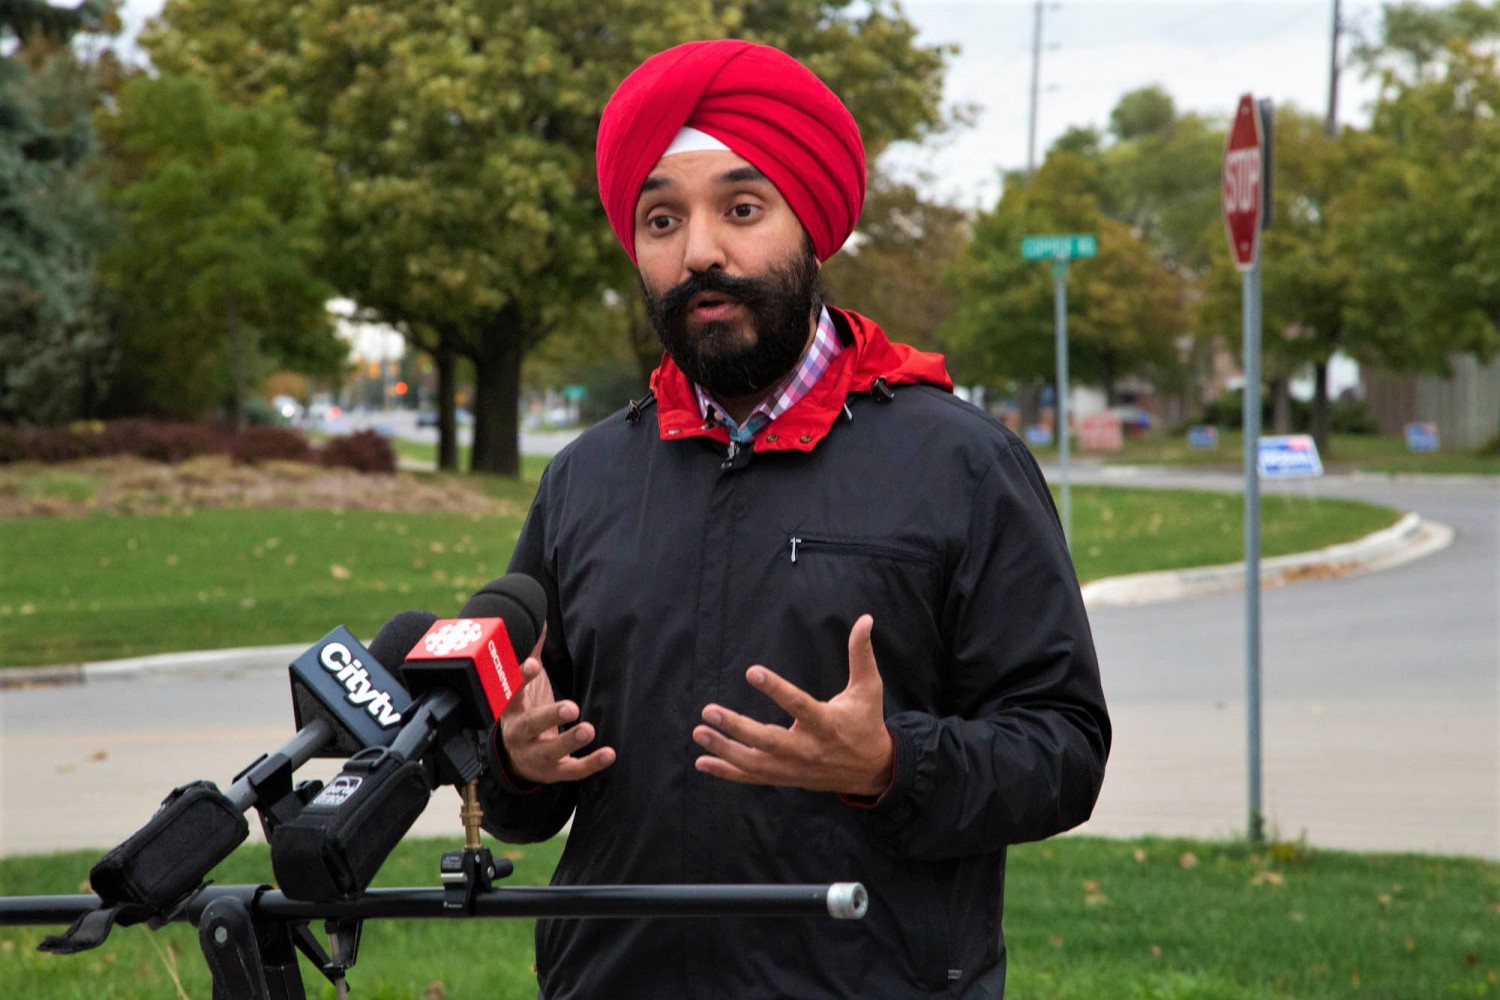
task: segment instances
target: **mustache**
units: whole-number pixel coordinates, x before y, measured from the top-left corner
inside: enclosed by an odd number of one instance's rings
[[[654,300],[653,310],[662,321],[669,323],[684,319],[690,301],[699,293],[716,293],[735,299],[753,310],[772,296],[771,283],[757,278],[731,276],[714,268],[704,272],[696,272]]]

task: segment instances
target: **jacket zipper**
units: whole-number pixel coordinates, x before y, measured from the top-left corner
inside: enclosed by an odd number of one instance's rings
[[[881,557],[908,563],[925,563],[933,561],[927,553],[874,543],[844,541],[794,536],[789,538],[790,560],[794,565],[798,562],[799,549],[823,550],[834,553],[872,557]]]

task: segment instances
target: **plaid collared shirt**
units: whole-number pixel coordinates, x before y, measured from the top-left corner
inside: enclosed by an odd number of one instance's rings
[[[727,428],[732,441],[742,444],[749,444],[761,429],[791,408],[810,391],[844,347],[837,334],[828,310],[824,307],[821,312],[813,338],[797,365],[756,407],[742,425],[737,425],[701,386],[693,385],[702,416]]]

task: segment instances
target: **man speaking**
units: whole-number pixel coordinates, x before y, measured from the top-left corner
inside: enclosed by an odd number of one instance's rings
[[[1061,529],[1042,476],[1023,444],[989,416],[953,397],[942,357],[891,342],[870,318],[823,304],[819,268],[853,232],[864,200],[865,152],[854,118],[826,85],[788,54],[739,40],[679,45],[646,61],[622,83],[603,112],[596,151],[601,195],[610,224],[639,271],[641,292],[666,352],[646,398],[584,433],[548,466],[509,569],[541,580],[549,598],[545,645],[525,666],[526,685],[494,729],[495,763],[483,794],[490,831],[508,842],[550,838],[576,813],[554,884],[864,882],[872,898],[863,922],[774,919],[541,920],[536,931],[537,970],[542,998],[1000,998],[1005,976],[1002,906],[1005,847],[1068,830],[1091,814],[1111,738],[1089,626]]]

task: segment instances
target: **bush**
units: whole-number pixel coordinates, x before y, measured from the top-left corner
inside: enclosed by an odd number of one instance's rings
[[[177,463],[199,455],[226,453],[231,450],[231,438],[218,428],[197,424],[165,422],[146,419],[124,419],[106,424],[101,435],[104,445],[101,455],[130,455],[165,463]]]
[[[234,455],[235,461],[245,464],[255,465],[278,460],[306,462],[313,460],[313,450],[301,432],[295,429],[265,426],[249,427],[234,438]]]
[[[0,434],[0,462],[31,461],[45,463],[60,463],[103,454],[97,432],[66,427],[31,428],[8,426]]]
[[[388,440],[375,431],[368,430],[330,439],[321,450],[323,465],[351,468],[359,472],[393,474],[396,470],[396,455]]]

